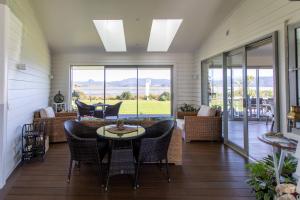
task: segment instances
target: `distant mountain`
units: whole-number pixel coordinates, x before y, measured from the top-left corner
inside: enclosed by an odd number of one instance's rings
[[[106,82],[106,85],[112,87],[136,87],[137,81],[135,78],[128,78],[130,79],[119,80],[121,81],[116,81]],[[137,80],[140,82],[138,84],[141,86],[145,86],[147,80],[151,80],[151,86],[170,87],[171,85],[170,80],[166,79],[153,79],[143,78],[145,79],[141,79]],[[83,82],[75,82],[75,84],[77,84],[81,86],[96,85],[102,85],[105,83],[102,81],[95,81],[91,79],[90,80]]]
[[[273,78],[271,77],[260,77],[259,80],[259,86],[262,87],[273,87]],[[215,80],[217,81],[213,81],[214,85],[220,87],[223,85],[223,81],[221,80]],[[251,82],[249,86],[251,87],[255,87],[256,83],[255,80]]]

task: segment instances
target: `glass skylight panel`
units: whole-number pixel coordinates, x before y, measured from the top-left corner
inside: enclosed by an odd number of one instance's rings
[[[106,51],[109,52],[125,52],[126,50],[125,34],[124,33],[123,20],[93,20],[93,22],[102,41]]]
[[[147,51],[152,52],[164,52],[168,51],[169,48],[181,24],[183,20],[181,19],[153,19],[152,24],[149,41]]]

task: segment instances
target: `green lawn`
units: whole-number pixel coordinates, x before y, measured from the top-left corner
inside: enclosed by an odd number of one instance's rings
[[[171,108],[170,101],[166,101],[148,100],[139,100],[139,114],[170,114],[171,112]],[[137,101],[135,100],[122,100],[122,106],[121,104],[120,114],[136,114],[137,112]],[[100,102],[97,100],[91,100],[93,101],[87,100],[80,100],[83,102],[87,104],[95,104]],[[115,104],[121,100],[106,100],[105,104]]]

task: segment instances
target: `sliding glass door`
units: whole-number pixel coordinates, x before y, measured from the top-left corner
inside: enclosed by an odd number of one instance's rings
[[[74,102],[77,98],[87,104],[92,104],[103,103],[113,105],[117,103],[122,102],[119,113],[119,117],[163,117],[172,115],[172,67],[168,66],[72,66],[71,69],[71,109],[77,109]],[[101,109],[101,106],[96,109]]]
[[[237,50],[230,52],[225,55],[225,59],[226,73],[227,74],[226,81],[226,90],[227,96],[226,100],[227,108],[227,116],[225,120],[227,127],[226,142],[236,148],[243,153],[247,154],[247,127],[245,126],[247,121],[246,97],[245,78],[245,71],[246,67],[245,62],[245,47]]]
[[[260,160],[267,155],[272,153],[272,150],[270,146],[263,143],[257,138],[265,133],[272,131],[276,131],[275,123],[276,99],[275,91],[276,81],[275,75],[276,69],[273,63],[273,57],[274,47],[272,43],[272,38],[269,38],[254,44],[247,46],[247,93],[248,93],[247,97],[248,107],[247,105],[248,115],[248,124],[249,146],[249,156],[257,160]]]
[[[258,140],[258,137],[267,132],[272,131],[279,131],[279,111],[278,106],[279,102],[278,87],[277,47],[277,33],[274,33],[262,39],[239,48],[205,60],[201,64],[201,84],[202,104],[214,107],[221,107],[223,112],[223,127],[224,143],[231,147],[242,154],[258,160],[271,153],[269,147]]]

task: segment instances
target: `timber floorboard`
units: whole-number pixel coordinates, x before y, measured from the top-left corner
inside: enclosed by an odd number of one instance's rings
[[[156,165],[150,165],[142,166],[140,173],[140,188],[133,191],[131,179],[127,176],[118,176],[112,177],[110,182],[109,191],[106,193],[100,185],[96,167],[90,164],[82,165],[80,169],[74,168],[70,184],[65,183],[69,160],[69,152],[67,144],[64,143],[51,145],[44,162],[38,161],[34,161],[30,163],[25,163],[16,169],[4,188],[0,193],[0,199],[13,200],[89,200],[100,199],[107,200],[152,199],[161,200],[165,199],[180,200],[242,200],[255,199],[251,190],[245,182],[247,178],[247,171],[245,167],[247,160],[232,150],[220,143],[202,142],[194,142],[183,144],[183,166],[170,165],[171,183],[167,183],[163,171],[160,171]]]

